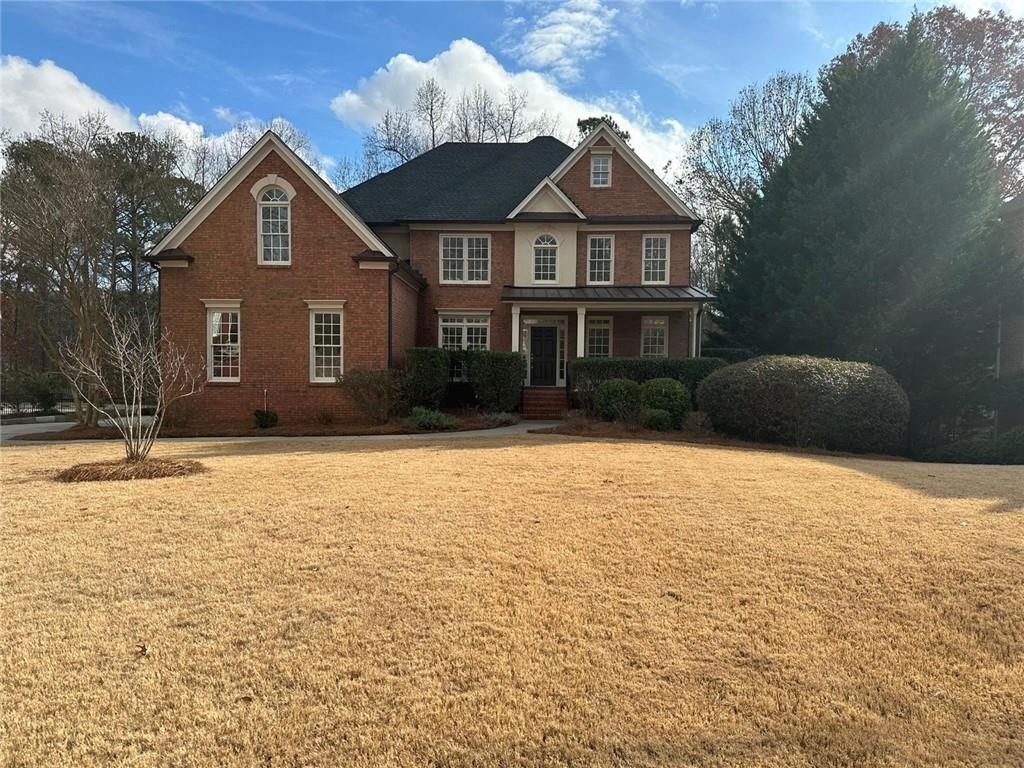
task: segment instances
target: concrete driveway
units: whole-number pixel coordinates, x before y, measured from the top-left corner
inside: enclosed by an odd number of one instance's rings
[[[74,422],[66,422],[51,422],[19,424],[0,425],[0,444],[9,444],[13,438],[20,435],[29,434],[61,431],[74,425]]]

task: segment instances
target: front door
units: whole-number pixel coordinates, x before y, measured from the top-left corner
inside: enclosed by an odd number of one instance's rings
[[[538,386],[552,386],[556,385],[557,339],[557,328],[553,326],[533,326],[531,330],[530,345],[530,358],[531,385]]]

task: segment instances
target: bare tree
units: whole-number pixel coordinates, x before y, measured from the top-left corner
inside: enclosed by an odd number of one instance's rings
[[[810,113],[818,89],[807,75],[779,72],[763,84],[754,84],[743,88],[731,103],[727,117],[712,119],[694,131],[685,148],[683,170],[676,179],[676,187],[684,197],[692,201],[710,226],[701,227],[694,240],[695,275],[702,287],[714,289],[725,247],[724,237],[729,230],[725,220],[731,220],[742,207],[747,196],[758,194],[770,176],[788,154],[791,140]]]
[[[471,91],[464,91],[456,102],[450,125],[449,132],[452,140],[458,142],[484,142],[493,141],[493,117],[495,110],[494,100],[482,86],[478,85]]]
[[[364,138],[364,154],[372,167],[378,167],[382,170],[387,170],[410,160],[422,152],[422,143],[415,129],[412,115],[407,112],[389,110]]]
[[[200,392],[205,378],[203,359],[177,347],[166,332],[161,332],[158,318],[150,312],[118,313],[110,299],[103,302],[102,317],[105,326],[98,339],[78,339],[60,344],[60,368],[79,396],[95,411],[106,417],[122,436],[127,462],[140,462],[145,460],[158,436],[168,409],[173,402]],[[151,419],[144,413],[151,406],[153,410]]]
[[[413,111],[423,130],[427,150],[437,147],[444,139],[449,117],[447,113],[448,101],[448,94],[437,82],[435,78],[430,77],[418,87],[413,106]]]
[[[102,115],[89,115],[75,123],[44,113],[39,134],[16,141],[5,148],[6,165],[0,186],[4,204],[3,283],[16,305],[20,316],[29,322],[46,355],[56,363],[60,340],[72,334],[87,347],[97,345],[103,297],[111,290],[115,260],[110,234],[116,229],[109,174],[105,172],[97,154],[97,147],[111,135]],[[84,424],[95,424],[95,413],[77,401],[77,418]]]

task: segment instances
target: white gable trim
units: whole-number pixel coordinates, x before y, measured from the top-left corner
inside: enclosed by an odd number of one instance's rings
[[[695,220],[699,218],[689,207],[685,205],[660,177],[640,159],[633,149],[626,144],[605,122],[601,122],[551,174],[549,178],[556,183],[583,157],[598,138],[603,137],[611,144],[626,161],[654,190],[677,213]]]
[[[357,235],[368,248],[393,256],[392,252],[333,190],[329,185],[300,158],[273,131],[267,131],[224,175],[150,252],[154,254],[166,249],[178,247],[202,222],[271,152],[275,151],[290,167]]]
[[[574,213],[579,219],[586,219],[586,216],[579,209],[558,186],[553,183],[551,177],[546,177],[508,214],[507,219],[513,219],[544,189],[551,191],[566,207],[568,211]]]

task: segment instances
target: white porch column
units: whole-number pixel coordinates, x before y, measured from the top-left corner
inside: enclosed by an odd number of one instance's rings
[[[577,332],[576,357],[580,358],[585,356],[585,341],[586,319],[586,307],[577,307]]]
[[[690,308],[690,330],[689,357],[693,358],[698,356],[697,344],[698,336],[698,308],[695,306]]]
[[[512,312],[511,349],[514,353],[520,351],[520,305],[512,304]]]

